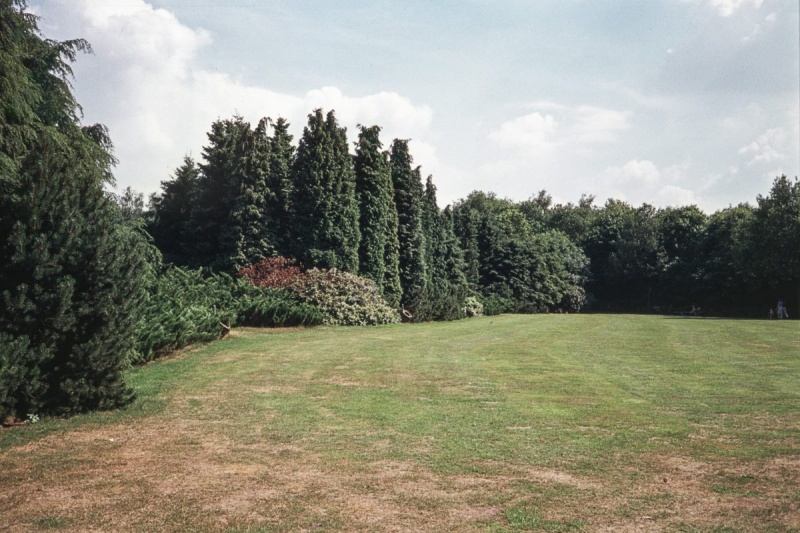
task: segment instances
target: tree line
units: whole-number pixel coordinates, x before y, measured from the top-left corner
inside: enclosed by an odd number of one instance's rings
[[[694,206],[657,208],[647,204],[633,206],[623,201],[611,199],[601,206],[595,205],[593,196],[584,196],[578,202],[554,205],[550,196],[544,191],[521,203],[501,199],[490,193],[475,192],[455,204],[456,231],[465,254],[467,275],[470,287],[486,296],[494,294],[506,298],[521,291],[512,287],[511,280],[525,279],[518,274],[519,267],[535,259],[524,252],[526,241],[548,235],[551,243],[569,240],[561,249],[560,257],[580,279],[578,292],[567,293],[568,301],[580,300],[584,293],[586,309],[596,311],[683,313],[696,306],[707,314],[765,318],[780,298],[796,313],[800,304],[800,181],[780,176],[775,178],[768,194],[758,196],[754,205],[745,203],[719,210],[709,215]],[[518,299],[504,304],[504,310],[513,311],[520,304]]]
[[[767,196],[757,196],[755,205],[744,203],[708,215],[695,206],[657,208],[646,203],[637,207],[613,198],[599,207],[592,196],[583,196],[577,203],[555,204],[545,190],[520,203],[478,190],[440,210],[432,175],[423,183],[420,167],[414,167],[407,140],[396,139],[384,151],[379,126],[360,127],[353,155],[348,150],[346,131],[337,124],[334,111],[312,113],[295,149],[285,120],[262,119],[254,129],[240,117],[215,121],[199,164],[188,157],[152,199],[145,215],[148,229],[165,258],[182,265],[203,266],[230,272],[275,255],[294,258],[309,266],[340,269],[375,280],[388,304],[408,310],[417,320],[453,319],[462,316],[466,297],[476,296],[489,312],[576,312],[581,310],[682,313],[695,306],[718,315],[764,317],[780,298],[796,310],[800,301],[800,184],[784,176],[776,177]]]

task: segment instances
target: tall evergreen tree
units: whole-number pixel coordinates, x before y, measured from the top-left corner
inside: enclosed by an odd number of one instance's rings
[[[179,264],[187,264],[189,259],[187,255],[187,236],[190,230],[189,224],[192,210],[195,203],[199,178],[199,170],[194,160],[186,155],[182,165],[175,170],[172,179],[161,182],[161,193],[150,197],[150,220],[148,224],[148,230],[166,261]]]
[[[336,268],[355,273],[358,269],[358,247],[360,239],[358,206],[355,193],[355,176],[352,159],[348,151],[345,129],[338,126],[333,110],[325,116],[320,108],[309,115],[309,120],[299,144],[294,166],[294,187],[291,200],[294,215],[295,243],[295,256],[305,264],[327,268]]]
[[[284,256],[291,256],[292,216],[291,197],[293,188],[292,177],[292,168],[296,151],[292,143],[292,137],[288,132],[289,124],[284,118],[278,118],[273,125],[273,134],[270,139],[270,162],[267,183],[271,193],[267,198],[266,208],[274,226],[274,232],[278,254]]]
[[[463,254],[464,266],[464,272],[469,288],[473,291],[477,291],[479,286],[480,266],[480,254],[478,246],[478,230],[480,222],[480,217],[477,211],[468,206],[464,206],[463,202],[458,202],[452,210],[453,228],[460,248]]]
[[[361,242],[359,246],[359,275],[375,280],[379,287],[384,287],[386,270],[385,257],[389,227],[388,215],[394,210],[393,193],[391,186],[389,164],[379,138],[380,126],[361,127],[354,160],[356,183],[356,192],[359,204]]]
[[[69,413],[83,410],[111,408],[126,403],[132,396],[121,375],[133,346],[133,333],[144,295],[148,247],[140,233],[134,231],[102,188],[113,181],[110,170],[113,163],[110,141],[103,126],[80,127],[79,108],[69,88],[70,64],[78,51],[89,49],[83,40],[56,42],[40,37],[35,17],[25,12],[25,2],[0,2],[0,258],[0,392],[0,416],[34,413]]]
[[[384,262],[385,268],[384,281],[382,289],[383,296],[392,307],[397,308],[401,306],[402,296],[402,287],[400,275],[400,245],[398,235],[398,215],[394,205],[393,200],[387,215],[387,236],[384,248]],[[393,192],[391,176],[386,186]]]
[[[440,211],[437,204],[436,188],[430,175],[426,182],[422,204],[423,224],[425,235],[425,262],[427,266],[427,278],[426,283],[430,318],[434,320],[450,320],[459,318],[466,295],[466,280],[464,276],[463,254],[456,244],[451,218]]]
[[[462,287],[465,292],[468,288],[468,282],[466,276],[466,264],[463,251],[459,245],[459,241],[455,233],[455,229],[454,218],[452,208],[448,205],[442,212],[445,258],[445,270],[446,276],[450,283],[457,286]]]
[[[228,270],[236,271],[275,254],[275,242],[274,229],[270,215],[267,210],[268,200],[273,194],[267,184],[270,162],[270,144],[267,132],[267,119],[261,119],[255,130],[251,130],[248,124],[242,128],[238,148],[234,153],[234,169],[233,184],[237,189],[228,223],[221,233],[223,240],[222,252],[229,250],[228,255],[222,258]]]
[[[426,289],[427,269],[425,262],[425,243],[422,208],[423,190],[419,168],[411,169],[413,160],[408,150],[408,141],[397,139],[392,142],[390,153],[391,173],[394,192],[394,202],[398,217],[399,266],[402,295],[401,304],[420,320],[425,318],[427,299]]]
[[[204,162],[200,164],[201,173],[197,188],[198,192],[191,218],[191,244],[193,263],[233,272],[240,267],[251,264],[275,253],[273,228],[266,215],[268,199],[272,194],[267,184],[267,175],[269,171],[270,144],[266,132],[266,119],[262,119],[255,131],[239,116],[214,122],[208,136],[209,144],[203,151]]]
[[[245,124],[240,116],[230,120],[218,120],[213,123],[208,134],[208,145],[203,148],[203,162],[199,165],[201,170],[194,207],[191,214],[189,242],[191,261],[192,266],[221,266],[220,258],[227,254],[221,253],[222,245],[220,240],[222,229],[227,225],[238,187],[234,180],[234,161],[236,157],[236,138],[240,137]]]
[[[439,283],[443,282],[442,242],[441,234],[442,226],[436,196],[436,189],[430,174],[426,180],[421,199],[422,226],[424,235],[424,261],[427,267],[425,284],[429,286],[429,290],[434,290],[431,286],[435,279]]]

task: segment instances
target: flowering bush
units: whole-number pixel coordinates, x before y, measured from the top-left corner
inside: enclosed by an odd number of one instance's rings
[[[313,305],[324,314],[323,323],[329,325],[373,325],[399,322],[399,314],[384,301],[376,284],[371,280],[337,270],[312,269],[305,272],[303,276],[297,276],[286,288],[302,302]]]
[[[473,317],[482,316],[484,313],[484,305],[479,301],[477,297],[473,296],[468,296],[465,301],[464,312],[467,317]]]

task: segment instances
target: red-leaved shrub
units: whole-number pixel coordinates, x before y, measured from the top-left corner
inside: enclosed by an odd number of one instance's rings
[[[268,288],[285,288],[294,282],[305,278],[306,274],[303,265],[292,259],[281,257],[272,257],[263,259],[263,260],[248,267],[243,268],[238,271],[238,275],[246,279],[254,286]]]

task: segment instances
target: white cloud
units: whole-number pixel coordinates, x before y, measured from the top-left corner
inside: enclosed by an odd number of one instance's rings
[[[549,153],[557,149],[565,149],[584,155],[591,152],[595,144],[614,143],[619,139],[620,132],[629,128],[629,113],[596,106],[583,105],[572,108],[551,102],[541,102],[536,105],[541,109],[505,122],[489,134],[489,138],[502,147],[523,149],[531,156],[538,156]]]
[[[559,124],[552,114],[544,115],[537,111],[503,123],[498,130],[493,130],[488,137],[502,146],[523,148],[538,153],[549,151],[555,146],[555,134],[558,130]]]
[[[490,152],[485,163],[477,165],[479,178],[473,188],[492,191],[501,196],[523,199],[542,189],[550,191],[555,196],[577,198],[583,193],[601,195],[604,184],[597,170],[610,151],[624,150],[621,135],[630,128],[630,112],[592,105],[570,106],[551,101],[539,101],[529,105],[530,112],[503,122],[490,131],[488,135]]]
[[[746,165],[751,166],[758,163],[770,163],[779,160],[783,160],[787,158],[786,154],[781,151],[786,144],[787,140],[787,134],[783,128],[775,128],[767,130],[763,133],[755,140],[739,149],[738,153],[744,155],[753,156]]]
[[[344,95],[340,89],[330,86],[310,90],[303,94],[288,94],[248,84],[223,71],[210,71],[200,66],[199,56],[214,40],[207,30],[187,27],[168,11],[154,8],[142,0],[128,0],[110,3],[98,0],[62,1],[48,5],[50,19],[58,24],[58,32],[69,36],[80,34],[92,44],[95,55],[81,58],[76,66],[76,76],[80,81],[78,99],[85,104],[86,122],[103,122],[109,127],[120,163],[115,172],[119,186],[129,186],[146,193],[157,191],[159,182],[168,178],[186,153],[192,152],[197,159],[213,120],[238,114],[253,123],[263,116],[283,117],[290,121],[294,135],[299,136],[310,112],[316,108],[335,109],[339,123],[348,128],[350,142],[357,140],[356,125],[382,125],[385,145],[395,137],[415,139],[416,162],[424,166],[424,172],[437,172],[444,169],[436,157],[436,150],[430,138],[433,113],[429,106],[414,104],[410,99],[395,92],[382,92],[360,96]]]
[[[123,60],[132,61],[142,67],[148,67],[140,73],[148,75],[159,75],[163,73],[185,77],[189,61],[204,46],[211,44],[212,40],[211,35],[203,29],[192,29],[182,25],[173,14],[163,9],[156,9],[142,1],[113,3],[93,1],[86,1],[78,5],[82,16],[90,27],[105,37],[101,43],[104,47],[102,53],[119,61]]]
[[[540,100],[529,104],[525,106],[527,108],[540,111],[561,112],[567,111],[568,107],[562,104],[555,102],[547,100]]]
[[[583,145],[599,143],[612,143],[618,141],[619,133],[629,127],[628,121],[630,113],[592,106],[580,106],[574,112],[575,122],[570,135],[574,140]]]
[[[339,121],[345,124],[380,125],[384,130],[411,133],[424,131],[431,126],[433,112],[429,106],[416,106],[407,98],[402,96],[395,92],[382,92],[362,97],[346,97],[337,87],[324,87],[321,89],[309,91],[305,96],[302,108],[309,109],[319,108],[328,109],[335,109]]]
[[[759,9],[763,3],[763,0],[708,0],[708,5],[716,9],[719,14],[724,17],[729,17],[742,7],[746,5],[750,5],[756,9]]]
[[[660,206],[678,206],[695,205],[709,211],[720,207],[720,205],[710,203],[706,193],[717,183],[725,177],[723,175],[709,176],[698,180],[697,170],[691,161],[686,161],[661,168],[651,160],[641,159],[634,159],[621,166],[608,167],[603,173],[599,183],[601,186],[599,199],[615,198],[624,200],[636,205],[643,203],[648,203]],[[728,169],[735,173],[736,169]]]
[[[696,205],[699,203],[696,195],[694,191],[674,185],[666,185],[659,190],[657,194],[658,200],[660,205],[679,206]]]
[[[603,173],[606,183],[615,185],[634,184],[651,184],[656,182],[660,179],[662,174],[654,163],[648,160],[631,160],[621,167],[609,167]]]
[[[730,17],[742,8],[746,6],[749,6],[757,10],[761,7],[765,0],[680,0],[685,3],[700,3],[704,4],[717,12],[720,17]]]

